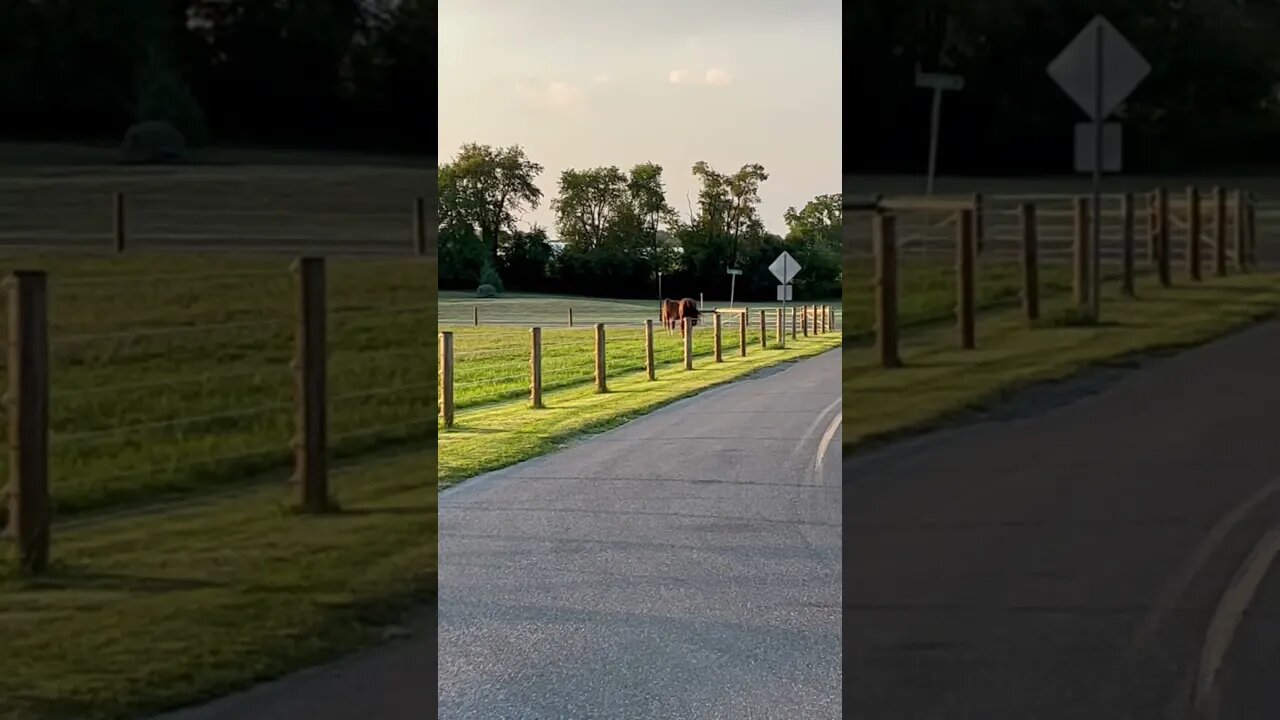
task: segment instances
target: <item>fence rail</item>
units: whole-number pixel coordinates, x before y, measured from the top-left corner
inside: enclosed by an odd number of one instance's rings
[[[607,392],[609,378],[642,372],[649,381],[657,380],[658,368],[680,365],[684,371],[694,370],[697,357],[710,358],[713,363],[724,363],[727,352],[735,351],[739,357],[747,357],[756,321],[759,329],[755,337],[761,348],[769,347],[769,330],[773,329],[774,347],[785,348],[788,339],[835,332],[836,314],[831,305],[792,305],[787,313],[781,307],[706,311],[702,316],[711,323],[694,325],[688,319],[681,333],[670,334],[664,329],[655,335],[653,319],[556,327],[537,325],[518,330],[470,330],[463,328],[439,333],[439,418],[446,428],[454,427],[457,409],[528,396],[530,408],[544,408],[547,390],[590,385],[598,392]],[[733,319],[727,338],[725,317]]]
[[[414,197],[403,212],[378,211],[268,210],[169,208],[161,204],[172,200],[117,192],[109,195],[78,193],[72,206],[6,208],[0,203],[0,252],[31,253],[121,254],[126,251],[156,253],[252,253],[289,255],[358,256],[436,255],[436,234],[429,231],[425,197]],[[250,219],[279,221],[280,228],[244,230],[243,223]],[[363,222],[362,238],[354,239],[348,225],[337,221],[354,219]],[[187,230],[191,224],[203,228],[198,233]]]
[[[977,250],[982,257],[1013,259],[1021,253],[1020,207],[1027,202],[1037,207],[1040,258],[1050,263],[1069,262],[1073,256],[1076,235],[1074,203],[1083,196],[1069,194],[1037,193],[948,196],[928,198],[906,196],[874,198],[867,202],[846,204],[846,212],[853,212],[853,221],[845,224],[845,255],[870,257],[874,252],[870,218],[879,211],[895,214],[898,249],[903,255],[928,255],[954,252],[955,220],[962,208],[975,212]],[[1261,202],[1250,192],[1214,187],[1204,191],[1194,185],[1176,193],[1166,191],[1170,231],[1184,238],[1192,233],[1192,208],[1198,216],[1197,242],[1170,243],[1171,260],[1184,263],[1193,247],[1214,263],[1221,243],[1227,261],[1238,265],[1251,259],[1242,257],[1236,239],[1244,234],[1252,243],[1246,251],[1261,254],[1261,261],[1280,260],[1280,250],[1273,245],[1258,246],[1257,237],[1280,236],[1280,202]],[[1125,193],[1110,193],[1101,195],[1102,228],[1101,257],[1110,264],[1124,261]],[[1142,220],[1142,253],[1154,257],[1154,227],[1158,190],[1135,195],[1134,213]]]
[[[404,292],[428,291],[431,274],[419,257],[394,266],[399,281],[394,301],[382,297],[386,287],[363,282],[366,275],[386,283],[388,268],[355,258],[334,267],[331,257],[302,256],[287,271],[210,274],[211,286],[240,279],[241,288],[226,296],[231,307],[198,307],[189,322],[174,319],[168,307],[149,308],[150,292],[171,302],[184,291],[196,298],[203,277],[196,273],[61,276],[59,270],[13,270],[6,281],[7,329],[5,348],[8,485],[1,488],[7,500],[0,526],[16,545],[19,568],[33,574],[47,568],[58,480],[66,480],[78,492],[89,486],[131,498],[137,481],[175,480],[174,490],[200,480],[212,490],[224,479],[291,467],[297,506],[308,513],[331,509],[331,462],[395,444],[429,441],[437,420],[425,413],[438,384],[426,376],[431,349],[413,324],[434,325],[436,305],[405,300]],[[143,309],[127,329],[98,329],[103,317],[117,323],[113,303],[124,298]],[[53,290],[66,290],[100,313],[59,315],[68,304],[50,304]],[[274,312],[292,305],[292,315],[224,320],[199,315]],[[204,372],[155,376],[156,363],[180,367],[188,363]],[[383,346],[388,338],[420,339],[422,349]],[[253,366],[218,369],[242,360],[251,355]],[[146,379],[116,378],[119,372],[146,373]],[[408,361],[425,371],[415,382]],[[397,398],[389,409],[379,398]],[[346,287],[353,278],[365,284]]]
[[[1188,280],[1201,282],[1207,245],[1214,276],[1225,277],[1230,269],[1244,272],[1258,264],[1257,206],[1251,195],[1240,190],[1229,194],[1215,187],[1206,201],[1193,186],[1187,190],[1179,209],[1163,187],[1147,195],[1144,214],[1148,263],[1155,268],[1159,284],[1167,288],[1173,284],[1171,265],[1176,256],[1185,267]],[[1072,284],[1074,305],[1082,311],[1088,304],[1093,269],[1090,257],[1093,241],[1088,197],[1052,197],[1046,202],[1034,202],[1045,196],[1015,196],[1021,201],[1012,213],[1016,234],[1016,253],[1020,261],[1022,313],[1030,324],[1040,317],[1039,266],[1044,255],[1046,218],[1051,223],[1064,216],[1058,209],[1063,200],[1070,200]],[[917,231],[919,226],[903,222],[903,215],[939,206],[935,199],[896,198],[879,203],[870,211],[871,251],[874,258],[876,347],[880,365],[885,368],[902,367],[899,345],[899,256],[919,238],[902,239],[903,233]],[[940,241],[955,257],[956,318],[960,348],[975,348],[976,309],[974,300],[977,278],[974,271],[984,224],[978,220],[985,204],[976,196],[945,207],[950,238]],[[1115,252],[1121,259],[1121,292],[1132,299],[1137,261],[1137,205],[1132,194],[1119,195],[1119,220]],[[1182,237],[1183,252],[1178,257],[1172,240],[1176,231]],[[846,258],[857,253],[857,248],[845,247]],[[1000,209],[993,216],[1002,218],[1010,214]],[[1205,232],[1206,208],[1209,230]],[[1055,208],[1045,213],[1043,205]],[[993,212],[987,202],[985,212]]]

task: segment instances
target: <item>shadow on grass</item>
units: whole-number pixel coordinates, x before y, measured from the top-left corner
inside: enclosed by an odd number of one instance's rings
[[[1,578],[8,583],[12,583],[14,589],[21,591],[63,592],[104,591],[156,594],[222,588],[227,585],[193,578],[160,577],[96,571],[84,566],[62,562],[51,563],[46,573],[38,576],[25,576],[13,571]]]

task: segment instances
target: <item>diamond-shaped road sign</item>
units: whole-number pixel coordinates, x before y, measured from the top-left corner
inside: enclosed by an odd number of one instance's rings
[[[783,285],[788,284],[798,273],[801,267],[788,252],[783,251],[768,268]]]
[[[1102,41],[1102,118],[1108,116],[1137,86],[1150,71],[1150,64],[1119,32],[1109,21],[1100,15],[1094,18],[1062,51],[1048,66],[1048,73],[1063,89],[1095,121],[1098,77],[1098,41]]]

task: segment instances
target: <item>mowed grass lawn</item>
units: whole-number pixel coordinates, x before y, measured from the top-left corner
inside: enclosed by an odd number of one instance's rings
[[[525,295],[484,301],[448,293],[441,298],[441,329],[455,333],[455,428],[440,430],[439,480],[442,486],[543,454],[584,433],[603,430],[711,386],[736,379],[764,367],[833,349],[840,344],[841,310],[832,302],[837,331],[805,337],[802,324],[791,339],[791,311],[784,313],[785,349],[776,340],[776,305],[745,304],[753,309],[747,328],[746,358],[740,355],[739,317],[722,316],[722,363],[715,363],[713,322],[709,315],[693,331],[695,371],[683,371],[683,346],[679,333],[669,335],[655,322],[654,338],[657,381],[649,382],[644,372],[644,319],[656,318],[655,303]],[[528,407],[531,326],[542,326],[544,409],[533,410]],[[607,394],[594,392],[594,335],[592,323],[605,323]],[[759,307],[766,308],[766,347],[760,346]],[[481,326],[450,324],[472,320],[474,306],[481,310]],[[568,308],[573,307],[575,328],[567,328]],[[501,318],[502,325],[485,325],[485,318]],[[727,306],[727,302],[707,301],[706,307]]]
[[[295,282],[289,257],[234,257],[217,255],[104,258],[0,257],[0,271],[39,269],[48,271],[51,357],[51,487],[57,511],[62,516],[156,500],[162,495],[221,489],[263,472],[289,466],[294,425],[292,362],[296,321]],[[423,442],[434,432],[434,268],[423,260],[408,258],[371,260],[333,259],[328,265],[330,444],[336,459],[402,443]],[[6,331],[7,314],[0,316],[0,331]],[[0,473],[8,461],[0,456]]]
[[[1046,304],[1042,321],[1030,328],[1018,310],[997,309],[978,316],[977,349],[965,351],[956,347],[956,333],[950,323],[925,327],[905,335],[901,349],[905,367],[888,371],[878,366],[872,350],[848,346],[843,355],[844,416],[843,441],[846,452],[908,432],[921,431],[991,405],[1015,390],[1038,382],[1060,380],[1093,366],[1136,354],[1195,346],[1275,314],[1280,310],[1280,274],[1258,272],[1194,284],[1177,277],[1173,288],[1161,289],[1146,275],[1139,276],[1138,299],[1121,299],[1114,285],[1104,288],[1103,322],[1092,326],[1069,323],[1069,300],[1059,296]]]
[[[290,255],[238,253],[260,238],[341,239],[344,245],[385,241],[376,220],[395,210],[394,232],[407,244],[411,193],[423,194],[432,176],[423,170],[313,166],[299,170],[250,168],[46,168],[29,177],[0,177],[1,270],[38,269],[48,271],[51,336],[51,487],[56,508],[51,569],[41,578],[18,577],[12,545],[0,543],[0,720],[131,718],[213,697],[377,641],[407,610],[434,602],[436,557],[435,418],[436,269],[433,261],[410,257],[370,259],[331,258],[328,264],[330,445],[337,512],[318,517],[299,514],[292,508],[291,467],[295,288]],[[131,182],[140,213],[163,206],[174,211],[155,232],[238,238],[237,251],[202,255],[129,251],[119,258],[72,251],[19,253],[14,240],[43,227],[51,238],[110,229],[109,190]]]

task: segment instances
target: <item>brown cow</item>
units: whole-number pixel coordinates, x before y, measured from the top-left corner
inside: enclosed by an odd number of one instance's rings
[[[667,299],[663,299],[661,309],[661,322],[669,334],[674,333],[680,317],[680,301]]]
[[[684,338],[685,328],[684,320],[687,318],[691,320],[690,325],[697,326],[700,313],[696,301],[690,298],[685,298],[679,301],[679,318],[681,334]]]

